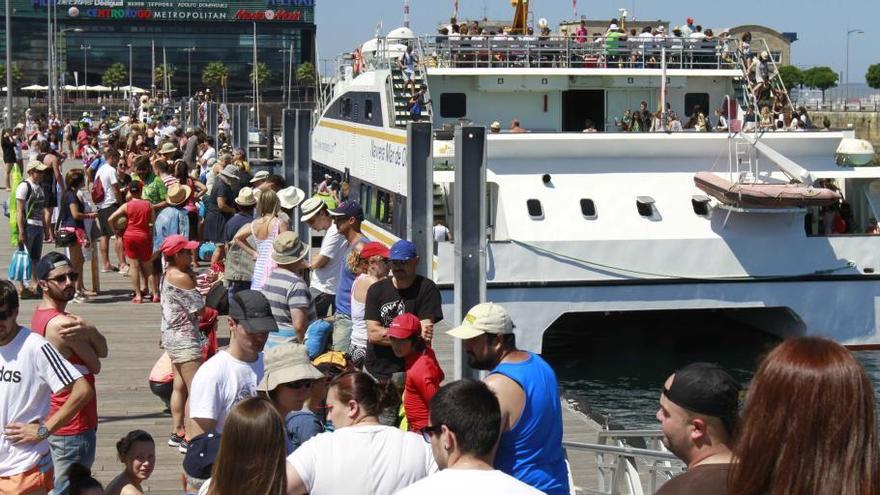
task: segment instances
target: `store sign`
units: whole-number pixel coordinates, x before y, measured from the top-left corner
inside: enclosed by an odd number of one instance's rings
[[[297,22],[302,20],[303,16],[301,11],[288,11],[280,10],[276,11],[270,10],[253,12],[241,9],[235,15],[235,20],[254,21],[280,21]]]

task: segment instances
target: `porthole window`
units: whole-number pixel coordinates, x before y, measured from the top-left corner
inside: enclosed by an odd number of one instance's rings
[[[582,214],[585,218],[590,219],[595,219],[597,216],[595,204],[592,199],[582,198],[580,201],[580,206]]]
[[[529,216],[533,219],[538,220],[543,219],[544,215],[542,205],[539,199],[527,199],[527,208]]]
[[[647,196],[637,196],[637,210],[640,215],[644,217],[650,217],[654,215],[654,198]]]

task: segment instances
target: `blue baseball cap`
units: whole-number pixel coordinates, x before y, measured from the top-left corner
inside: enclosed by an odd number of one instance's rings
[[[329,215],[336,217],[353,217],[359,219],[363,219],[364,216],[362,208],[357,201],[348,200],[339,204],[337,208],[329,210]]]
[[[417,252],[415,244],[407,240],[399,240],[393,244],[390,250],[389,260],[394,261],[405,261],[417,257]]]
[[[190,477],[202,480],[210,478],[213,464],[219,452],[221,436],[217,433],[203,433],[191,439],[188,446],[187,452],[183,461],[183,468],[185,473]]]

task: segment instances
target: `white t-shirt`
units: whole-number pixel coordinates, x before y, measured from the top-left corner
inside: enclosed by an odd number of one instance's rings
[[[375,495],[389,495],[437,471],[430,445],[419,435],[383,425],[364,425],[347,427],[317,435],[304,443],[287,458],[297,472],[310,495],[334,495],[348,493],[361,493]]]
[[[43,226],[43,207],[37,207],[38,204],[44,200],[44,193],[40,184],[34,184],[29,177],[20,182],[16,189],[15,194],[16,199],[24,201],[25,207],[26,222],[28,225]],[[28,203],[29,199],[32,203],[36,201],[32,209]],[[27,210],[30,210],[30,215],[28,216]]]
[[[233,357],[226,351],[222,350],[205,362],[197,371],[193,379],[189,398],[190,410],[190,417],[216,420],[215,432],[221,433],[228,413],[237,402],[257,395],[257,386],[264,373],[263,356],[262,352],[256,361],[250,363],[241,361]]]
[[[96,175],[96,179],[101,181],[104,191],[104,200],[98,206],[99,209],[103,209],[114,205],[117,201],[114,185],[118,184],[117,170],[108,164],[102,164],[98,169]]]
[[[312,273],[311,286],[320,291],[327,294],[335,294],[337,289],[338,277],[340,270],[341,264],[345,262],[346,254],[348,251],[348,243],[344,236],[339,233],[335,224],[331,224],[323,238],[320,250],[321,255],[329,258],[329,261],[321,268],[315,269]]]
[[[398,492],[397,495],[433,495],[466,494],[470,493],[484,495],[539,495],[544,493],[500,471],[496,470],[446,469],[421,480]]]
[[[0,346],[0,425],[4,426],[12,422],[25,423],[46,421],[49,411],[51,394],[60,391],[82,376],[45,338],[22,327],[15,338],[5,346]],[[36,465],[41,457],[49,452],[49,444],[44,441],[13,446],[0,428],[0,477],[10,476],[27,471]]]
[[[435,242],[446,242],[449,237],[449,229],[445,225],[440,224],[433,226],[433,230],[434,238]]]

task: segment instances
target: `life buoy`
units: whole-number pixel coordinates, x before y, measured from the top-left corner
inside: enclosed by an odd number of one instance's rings
[[[355,74],[359,74],[363,68],[363,60],[362,55],[360,49],[356,49],[353,55],[354,61],[354,65],[353,70]]]

